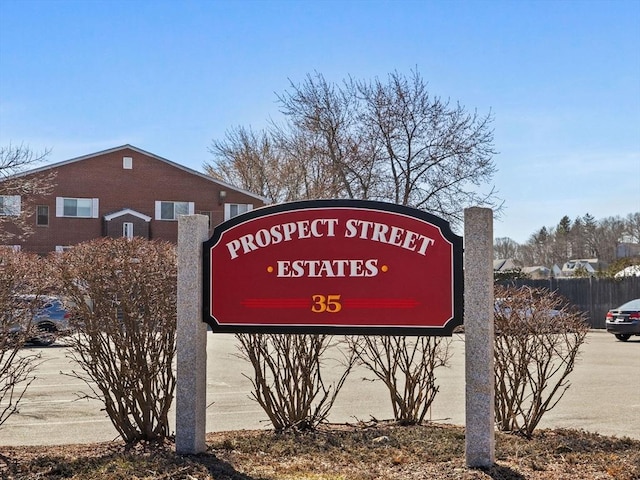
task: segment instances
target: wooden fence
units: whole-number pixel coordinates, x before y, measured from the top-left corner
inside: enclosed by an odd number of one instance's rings
[[[535,288],[545,288],[556,292],[564,297],[577,308],[587,314],[587,320],[592,328],[605,329],[605,317],[608,310],[617,307],[630,300],[640,298],[640,277],[627,277],[620,279],[598,278],[587,278],[561,279],[553,278],[546,280],[538,280],[522,279],[499,282],[503,286],[529,286]]]

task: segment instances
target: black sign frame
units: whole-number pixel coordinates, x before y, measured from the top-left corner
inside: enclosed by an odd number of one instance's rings
[[[211,237],[203,243],[202,268],[202,301],[203,321],[209,325],[214,333],[262,333],[354,335],[447,336],[451,336],[456,328],[463,325],[464,305],[463,238],[453,233],[448,221],[424,211],[392,203],[364,200],[327,199],[292,202],[272,205],[249,211],[220,224],[215,228]],[[392,326],[314,325],[244,325],[219,323],[210,310],[212,274],[211,267],[211,249],[216,245],[227,230],[246,222],[273,214],[298,210],[321,209],[340,208],[375,210],[411,217],[427,222],[439,228],[442,234],[452,245],[453,263],[452,267],[453,283],[453,317],[442,327],[418,326]]]

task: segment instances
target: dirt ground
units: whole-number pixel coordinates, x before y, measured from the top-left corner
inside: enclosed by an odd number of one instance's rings
[[[496,463],[492,468],[484,470],[466,468],[464,454],[464,429],[456,426],[436,425],[404,427],[381,423],[365,425],[328,425],[316,432],[304,433],[298,432],[276,433],[268,431],[238,431],[207,434],[208,452],[198,455],[177,455],[171,441],[163,444],[144,443],[128,446],[120,442],[40,447],[0,447],[0,478],[9,480],[20,479],[70,479],[85,480],[133,478],[137,479],[232,480],[408,480],[441,479],[566,480],[601,479],[640,480],[640,441],[627,438],[608,437],[576,430],[542,430],[529,439],[496,433]]]

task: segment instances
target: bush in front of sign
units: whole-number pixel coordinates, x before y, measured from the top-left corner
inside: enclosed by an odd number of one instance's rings
[[[276,431],[292,430],[312,430],[326,420],[338,394],[353,366],[354,360],[352,355],[347,354],[342,362],[337,362],[342,371],[337,381],[326,386],[323,377],[327,350],[332,344],[332,335],[277,334],[238,334],[240,357],[250,361],[254,371],[254,377],[247,376],[253,385],[252,397],[264,410]]]
[[[73,311],[78,321],[78,333],[68,338],[71,348],[70,357],[78,363],[82,370],[67,374],[83,381],[90,391],[84,396],[101,401],[115,428],[126,442],[145,440],[162,440],[170,435],[168,413],[173,400],[176,381],[172,366],[176,350],[176,320],[177,268],[175,247],[169,243],[142,239],[105,239],[95,240],[78,245],[59,256],[57,264],[63,292],[73,303]]]
[[[423,422],[439,389],[436,383],[435,370],[439,367],[448,366],[451,355],[449,350],[450,338],[430,336],[409,337],[405,336],[359,336],[348,338],[351,349],[358,361],[384,383],[389,392],[395,421],[402,425],[415,425]]]
[[[569,387],[568,375],[573,371],[580,347],[584,342],[589,329],[583,314],[572,309],[566,300],[556,293],[543,289],[503,287],[497,286],[495,292],[495,337],[494,360],[495,382],[495,416],[498,429],[530,437],[545,413],[555,407]]]

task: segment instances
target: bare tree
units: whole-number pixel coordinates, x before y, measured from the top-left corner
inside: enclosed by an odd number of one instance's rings
[[[283,154],[276,140],[267,132],[256,133],[243,127],[239,127],[227,132],[224,140],[214,141],[208,150],[214,155],[215,161],[211,164],[205,165],[205,171],[213,177],[244,188],[250,191],[260,194],[275,203],[288,200],[291,196],[291,192],[296,190],[295,183],[296,168],[291,163]]]
[[[553,228],[542,227],[530,236],[526,243],[522,245],[519,250],[521,260],[524,265],[551,265],[554,263],[553,256]]]
[[[0,147],[0,242],[5,244],[23,239],[33,233],[34,223],[28,220],[34,215],[37,198],[50,193],[54,185],[55,173],[49,172],[30,175],[22,175],[26,169],[44,162],[49,153],[48,149],[41,153],[35,153],[23,145],[15,146],[11,145]]]
[[[465,206],[489,206],[499,209],[500,205],[493,189],[480,193],[495,173],[492,116],[469,112],[461,105],[432,96],[428,91],[426,83],[416,71],[408,77],[394,71],[386,80],[360,81],[351,78],[339,84],[330,83],[320,74],[308,75],[301,84],[290,83],[290,89],[277,97],[285,120],[282,126],[273,125],[263,134],[256,136],[241,130],[213,144],[214,163],[206,166],[214,175],[242,182],[240,186],[249,189],[257,178],[262,192],[278,192],[270,198],[277,201],[325,198],[349,198],[387,201],[428,211],[445,218],[453,224],[460,224]],[[393,403],[400,384],[410,386],[412,392],[394,404],[402,421],[421,421],[437,390],[431,383],[435,366],[447,363],[435,340],[421,337],[411,348],[403,337],[393,337],[384,348],[380,342],[354,339],[361,361],[375,358],[381,347],[389,353],[387,369],[405,377],[397,383],[387,382]],[[271,170],[276,178],[265,172],[271,158],[278,158]],[[374,370],[379,379],[386,376],[385,370]],[[430,389],[428,395],[418,390],[423,387]],[[274,187],[265,189],[264,182],[268,182]],[[381,367],[370,361],[372,369]],[[413,364],[408,358],[421,359]],[[268,142],[269,150],[260,148]]]
[[[320,76],[308,76],[301,86],[291,85],[291,92],[286,92],[278,97],[282,111],[288,120],[285,125],[272,124],[268,130],[258,133],[252,132],[242,127],[227,132],[225,139],[213,141],[210,151],[214,156],[213,163],[205,165],[205,170],[213,176],[263,194],[275,202],[322,198],[372,198],[382,196],[376,189],[381,183],[376,175],[376,163],[377,149],[373,147],[369,136],[362,131],[358,119],[356,89],[342,90],[328,83]]]
[[[175,247],[168,243],[135,238],[131,240],[121,239],[100,239],[78,245],[58,257],[58,268],[62,291],[72,302],[71,306],[78,319],[78,334],[70,337],[71,352],[70,357],[78,363],[82,371],[73,371],[69,375],[82,380],[91,391],[84,396],[101,400],[115,428],[126,442],[145,440],[160,440],[170,435],[168,413],[174,397],[175,377],[172,367],[176,348],[176,297],[177,279]]]
[[[376,135],[383,146],[382,161],[386,164],[385,173],[392,187],[391,201],[431,212],[447,219],[453,224],[461,222],[463,208],[470,205],[498,207],[493,189],[484,195],[478,192],[479,187],[490,181],[495,172],[492,123],[492,114],[481,116],[477,112],[469,113],[462,105],[431,96],[426,83],[416,71],[409,78],[394,71],[385,83],[377,79],[371,82],[358,82],[358,91],[364,102],[363,122],[369,131]]]
[[[640,244],[640,212],[636,212],[628,214],[625,220],[626,230],[626,235],[633,241]]]
[[[614,217],[613,216],[602,219],[597,222],[597,234],[594,241],[595,249],[598,253],[598,259],[606,263],[613,263],[616,259],[616,254],[617,246],[624,236],[627,230],[627,226],[624,219],[618,216]]]
[[[497,426],[500,430],[516,433],[530,437],[546,412],[555,407],[569,387],[568,376],[573,371],[580,347],[584,342],[589,329],[583,314],[572,310],[567,301],[555,293],[542,289],[496,287],[496,296],[495,326],[496,332],[494,353],[495,363],[495,413]]]
[[[426,83],[416,71],[409,78],[394,71],[387,80],[361,81],[350,79],[340,84],[329,83],[321,74],[308,75],[302,84],[290,83],[290,90],[278,96],[284,120],[284,125],[272,125],[259,136],[240,128],[222,141],[214,141],[211,150],[215,162],[204,166],[213,174],[228,180],[236,180],[243,188],[259,187],[264,194],[279,192],[270,197],[277,201],[322,198],[348,198],[384,200],[429,211],[455,224],[461,221],[463,209],[470,205],[490,206],[499,209],[500,205],[493,189],[481,194],[482,187],[490,181],[495,171],[492,122],[493,116],[468,112],[462,105],[431,96]],[[267,181],[273,187],[265,188]]]
[[[282,113],[286,116],[288,129],[277,129],[277,135],[287,153],[315,169],[315,184],[319,187],[311,198],[347,198],[376,199],[385,197],[384,181],[379,160],[382,145],[376,135],[363,127],[363,104],[358,94],[358,87],[354,81],[345,81],[342,86],[331,84],[319,73],[307,76],[301,86],[290,82],[290,90],[278,96]],[[307,145],[301,150],[300,145]]]
[[[503,237],[494,239],[494,260],[503,259],[518,259],[519,255],[519,244],[512,239],[507,237]]]

